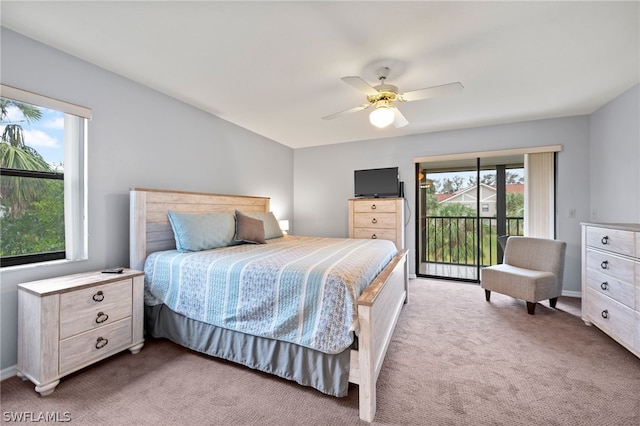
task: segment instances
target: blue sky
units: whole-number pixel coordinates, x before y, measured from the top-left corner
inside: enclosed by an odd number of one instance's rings
[[[41,119],[30,124],[25,121],[21,112],[16,107],[9,107],[7,120],[13,123],[20,124],[23,128],[26,145],[30,146],[40,153],[46,161],[52,164],[62,164],[64,157],[64,113],[39,107],[43,114]],[[0,124],[0,132],[4,130],[4,124]]]

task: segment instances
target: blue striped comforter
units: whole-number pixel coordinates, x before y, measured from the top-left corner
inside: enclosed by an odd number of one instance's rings
[[[152,253],[145,262],[145,304],[152,305],[163,303],[176,312],[196,320],[248,334],[290,342],[330,354],[342,352],[351,345],[353,337],[351,332],[357,330],[357,299],[364,289],[398,252],[391,241],[287,236],[274,239],[263,245],[242,245],[191,253],[180,253],[174,250]]]

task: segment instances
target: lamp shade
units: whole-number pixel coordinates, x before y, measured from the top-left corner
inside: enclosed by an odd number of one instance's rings
[[[378,105],[375,110],[371,112],[369,117],[371,124],[379,128],[383,128],[387,126],[394,122],[395,114],[393,108],[387,105]]]
[[[283,219],[285,220],[279,220],[279,225],[281,229],[285,234],[289,229],[289,220]]]

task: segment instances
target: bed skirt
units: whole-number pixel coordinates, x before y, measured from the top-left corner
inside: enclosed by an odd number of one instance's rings
[[[314,388],[326,394],[338,397],[346,396],[348,392],[349,378],[350,348],[338,354],[326,354],[315,350],[290,343],[246,334],[218,327],[188,318],[173,311],[165,305],[145,306],[145,332],[155,338],[165,338],[187,348],[216,357],[224,359]]]

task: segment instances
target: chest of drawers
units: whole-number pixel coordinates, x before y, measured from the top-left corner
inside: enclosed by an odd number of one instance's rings
[[[138,353],[144,344],[143,331],[143,272],[125,269],[122,274],[105,274],[100,271],[66,276],[20,284],[18,288],[18,376],[30,380],[36,385],[35,390],[44,396],[53,392],[62,377],[123,350],[128,349],[133,353]]]
[[[393,241],[398,250],[405,249],[404,222],[404,198],[358,198],[349,200],[349,237],[352,238],[374,239],[379,238]]]
[[[595,325],[640,358],[640,225],[632,224],[604,224],[582,223],[582,317],[586,324]]]

